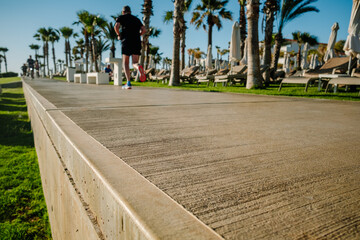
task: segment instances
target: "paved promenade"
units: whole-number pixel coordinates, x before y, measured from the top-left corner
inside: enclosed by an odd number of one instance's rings
[[[86,132],[221,236],[226,239],[360,239],[360,102],[354,102],[218,93],[213,93],[136,87],[131,90],[123,90],[118,86],[76,84],[53,80],[34,80],[26,82]]]

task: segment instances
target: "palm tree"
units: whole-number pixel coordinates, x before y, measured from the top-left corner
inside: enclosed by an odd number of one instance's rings
[[[38,60],[38,50],[40,49],[40,45],[35,44],[31,44],[30,46],[29,44],[30,49],[34,50],[35,52],[35,60]]]
[[[90,48],[89,39],[90,28],[92,27],[93,20],[90,13],[88,11],[84,10],[77,12],[78,19],[79,21],[72,23],[77,25],[81,24],[83,25],[82,32],[84,36],[85,42],[85,54],[86,68],[86,72],[88,72],[88,68],[89,52]]]
[[[339,40],[341,41],[337,41],[335,44],[334,48],[335,52],[337,55],[341,55],[344,54],[344,50],[343,49],[345,44],[345,40]]]
[[[57,60],[59,67],[59,71],[62,72],[62,67],[64,63],[64,60],[59,59]]]
[[[229,53],[229,49],[224,49],[220,51],[220,60],[222,60],[222,56]]]
[[[180,85],[180,62],[179,55],[181,28],[180,29],[181,19],[183,19],[183,14],[184,0],[174,0],[174,21],[173,34],[174,38],[173,43],[173,55],[171,69],[171,73],[169,82],[169,86],[176,86]]]
[[[185,68],[185,54],[186,42],[185,44],[186,38],[186,33],[187,25],[186,27],[186,22],[183,17],[181,20],[182,23],[180,27],[181,29],[181,34],[182,32],[180,39],[181,53],[181,57],[180,68],[181,70]],[[164,16],[164,21],[165,23],[169,23],[173,21],[173,11],[167,11]],[[184,0],[183,3],[184,1],[183,15],[190,10],[190,7],[192,3],[192,0]]]
[[[153,60],[155,64],[155,68],[156,70],[156,66],[162,59],[161,55],[164,54],[159,52],[159,47],[157,46],[150,45],[149,48],[149,54],[153,56]]]
[[[220,51],[221,53],[221,48],[219,46],[215,46],[215,47],[217,50],[217,55],[216,59],[219,59]]]
[[[108,40],[105,41],[104,42],[100,36],[99,38],[96,42],[96,59],[100,60],[99,61],[99,66],[101,66],[102,57],[102,53],[105,51],[109,50],[110,48],[110,43],[109,45]]]
[[[157,28],[150,26],[149,33],[149,39],[152,38],[156,38],[161,34],[161,30]],[[149,68],[148,67],[149,61],[150,47],[151,45],[149,40],[148,39],[146,49],[149,49],[146,52],[146,64],[145,69]]]
[[[202,58],[205,54],[204,52],[199,49],[201,48],[195,48],[194,51],[194,58],[198,60]]]
[[[59,29],[61,33],[65,40],[65,56],[66,66],[70,66],[71,68],[71,49],[70,42],[69,40],[72,35],[73,37],[73,29],[65,26]]]
[[[188,62],[189,66],[191,62],[191,59],[194,53],[194,49],[190,48],[187,49],[188,57]]]
[[[299,48],[298,46],[297,61],[297,69],[301,70],[301,46],[306,43],[307,43],[311,46],[312,46],[318,43],[317,39],[318,38],[306,32],[302,33],[299,31],[292,33],[293,37],[293,40],[297,41]]]
[[[56,59],[55,52],[54,43],[59,41],[60,37],[59,35],[59,31],[55,29],[51,29],[50,33],[50,37],[49,39],[52,44],[53,61],[54,67],[54,73],[57,73],[56,63]]]
[[[246,28],[246,17],[245,12],[246,0],[238,0],[238,1],[240,5],[239,25],[240,27],[240,40],[241,56],[244,56],[244,51],[246,36],[247,35]]]
[[[0,52],[4,53],[3,54],[3,57],[5,65],[5,71],[8,72],[7,66],[7,62],[6,53],[8,50],[8,48],[4,47],[0,47]]]
[[[220,1],[222,0],[201,0],[201,4],[199,4],[195,7],[191,21],[192,24],[196,24],[195,25],[198,30],[202,25],[205,30],[207,29],[208,33],[208,46],[212,44],[212,29],[215,24],[218,28],[219,31],[222,27],[221,18],[225,19],[232,20],[232,12],[225,10],[225,6],[228,2],[228,0]],[[205,25],[205,21],[206,18],[206,23]],[[206,27],[207,23],[208,27]]]
[[[166,65],[170,66],[172,63],[172,59],[171,59],[167,57],[166,57],[164,58],[163,59],[163,64]],[[165,66],[163,67],[167,69],[167,67]]]
[[[143,20],[145,27],[147,30],[143,36],[143,45],[141,50],[141,54],[140,65],[144,65],[145,57],[145,52],[148,52],[148,44],[150,33],[148,30],[149,30],[150,26],[150,16],[154,15],[153,14],[153,11],[152,0],[144,0],[143,8],[142,12],[143,16]]]
[[[43,71],[43,75],[45,76],[45,41],[38,32],[33,36],[37,41],[41,41],[42,39],[43,45],[43,55],[39,56],[41,55],[36,56],[39,58],[43,58],[44,59],[44,63],[39,65],[41,66]]]
[[[96,44],[97,46],[97,41],[95,37],[101,32],[96,30],[98,30],[98,28],[102,28],[103,32],[107,25],[107,21],[102,17],[98,15],[99,16],[93,15],[91,13],[92,22],[92,26],[91,24],[90,30],[92,46],[92,50],[93,62],[95,66],[95,71],[98,72],[99,72],[99,70],[97,62],[97,55],[98,57],[97,49]]]
[[[263,79],[260,73],[260,66],[259,49],[258,30],[259,8],[260,3],[259,0],[247,0],[247,9],[248,31],[247,43],[248,65],[247,80],[246,87],[247,89],[256,88],[262,87],[262,83]]]
[[[77,49],[79,54],[80,54],[80,58],[83,58],[84,57],[85,49],[85,43],[83,38],[81,38],[75,41],[77,45],[73,48],[76,49]]]
[[[38,39],[41,38],[44,44],[43,48],[44,56],[44,60],[45,58],[46,59],[46,63],[48,74],[49,76],[49,51],[48,53],[49,48],[48,43],[50,40],[50,34],[52,30],[52,28],[50,27],[48,28],[42,28],[38,29],[37,34],[33,35]],[[45,60],[44,61],[45,64]],[[44,70],[45,72],[45,69]]]
[[[270,67],[271,63],[271,51],[273,36],[273,28],[275,16],[278,11],[280,4],[280,0],[267,0],[264,5],[263,10],[264,15],[265,13],[265,23],[266,21],[265,30],[265,36],[264,43],[265,47],[264,52],[264,65]],[[268,69],[265,73],[265,85],[269,87],[270,79],[270,70],[268,67]]]
[[[117,39],[117,35],[114,28],[114,24],[111,22],[109,23],[108,23],[104,31],[105,37],[109,40],[111,41],[111,46],[110,51],[111,49],[112,57],[116,58],[115,57],[115,52],[116,48],[115,46],[115,42]]]
[[[316,7],[312,6],[310,6],[310,4],[315,2],[318,0],[283,0],[281,5],[279,9],[279,13],[277,14],[280,14],[279,19],[278,31],[275,37],[275,55],[273,63],[273,74],[277,69],[278,60],[280,55],[280,50],[283,39],[282,33],[283,29],[287,23],[295,19],[305,13],[310,12],[319,12],[319,11]]]

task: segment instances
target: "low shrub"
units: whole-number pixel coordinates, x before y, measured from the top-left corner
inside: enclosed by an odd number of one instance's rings
[[[5,73],[0,73],[0,78],[13,77],[18,77],[18,73],[12,72],[7,72]]]

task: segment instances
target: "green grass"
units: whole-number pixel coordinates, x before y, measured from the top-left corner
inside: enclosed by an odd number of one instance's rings
[[[26,104],[21,87],[14,89],[3,89],[3,93],[0,97],[0,182],[0,239],[51,239],[51,232],[46,207],[42,190],[40,176],[30,123],[28,117]]]
[[[199,85],[195,84],[183,83],[179,86],[169,86],[166,84],[159,83],[146,81],[147,82],[136,82],[132,81],[132,85],[136,87],[145,87],[168,88],[190,90],[196,91],[217,92],[227,92],[245,94],[255,94],[264,95],[283,96],[298,97],[323,99],[340,100],[360,101],[359,90],[358,88],[356,91],[349,92],[345,92],[345,88],[339,88],[337,94],[330,91],[327,94],[323,88],[319,93],[317,84],[309,87],[307,92],[304,92],[305,86],[303,85],[292,85],[287,84],[283,86],[280,92],[278,90],[280,84],[274,84],[264,89],[247,89],[242,85],[224,87],[220,84],[216,87],[211,86],[207,87],[204,83]],[[66,81],[66,77],[56,77],[56,79]],[[111,80],[110,85],[115,84]],[[127,83],[123,80],[123,84]]]
[[[330,92],[326,93],[323,88],[319,93],[317,85],[311,86],[309,87],[307,92],[304,92],[304,85],[284,85],[279,93],[278,88],[280,84],[274,84],[269,87],[265,89],[247,89],[242,85],[224,87],[220,84],[216,87],[209,86],[208,88],[204,82],[198,86],[195,84],[182,83],[181,86],[170,87],[166,84],[159,83],[153,82],[132,82],[133,86],[153,87],[170,88],[190,90],[198,91],[215,92],[227,92],[245,94],[255,94],[264,95],[285,96],[298,97],[313,98],[326,99],[339,100],[343,100],[360,101],[359,90],[352,92],[345,92],[344,88],[340,88],[337,93]]]
[[[66,77],[54,77],[55,79],[63,81],[67,81]]]
[[[21,78],[19,77],[12,77],[8,78],[0,78],[0,84],[3,84],[13,82],[21,81]]]

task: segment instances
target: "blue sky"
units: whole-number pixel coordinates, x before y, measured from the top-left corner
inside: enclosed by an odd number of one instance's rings
[[[106,1],[90,0],[35,0],[31,1],[27,0],[0,0],[0,46],[9,48],[7,54],[8,62],[8,71],[20,72],[20,67],[26,60],[30,54],[34,56],[34,52],[28,47],[32,43],[40,45],[43,44],[32,37],[40,27],[48,27],[59,28],[65,26],[73,27],[76,32],[81,28],[71,25],[76,19],[76,12],[80,10],[88,10],[90,13],[103,15],[107,20],[111,20],[110,16],[119,13],[124,5],[129,5],[136,16],[142,18],[141,10],[142,0],[110,0]],[[318,37],[319,42],[327,43],[330,33],[330,29],[334,22],[338,22],[340,27],[337,40],[345,40],[351,12],[352,0],[318,0],[314,5],[321,11],[318,13],[307,13],[286,25],[283,31],[284,38],[292,38],[291,33],[298,30],[303,32],[307,32]],[[173,9],[173,4],[171,0],[153,0],[154,10],[154,15],[151,19],[151,25],[161,29],[162,32],[159,38],[150,40],[152,44],[160,47],[160,52],[163,52],[163,56],[172,58],[172,49],[173,37],[171,24],[167,25],[162,22],[163,16],[165,11]],[[196,30],[190,23],[187,33],[187,47],[192,48],[199,47],[202,51],[206,52],[207,38],[207,33],[202,29]],[[213,34],[213,45],[223,48],[227,48],[231,35],[231,29],[233,21],[223,20],[223,30],[214,29]],[[234,20],[238,20],[239,16],[239,7],[238,0],[229,0],[227,7],[228,10],[232,11]],[[62,38],[56,45],[56,52],[57,58],[64,59],[64,41]],[[120,56],[120,43],[117,43],[116,55]],[[263,41],[263,33],[259,27],[259,39]],[[189,13],[184,16],[189,24],[191,15]],[[194,0],[192,7],[193,9],[201,0]],[[215,48],[213,46],[213,56],[216,56]],[[108,56],[108,51],[102,57]],[[275,24],[274,31],[277,29],[277,24]],[[3,64],[2,71],[5,71]],[[259,19],[262,20],[262,14]]]

